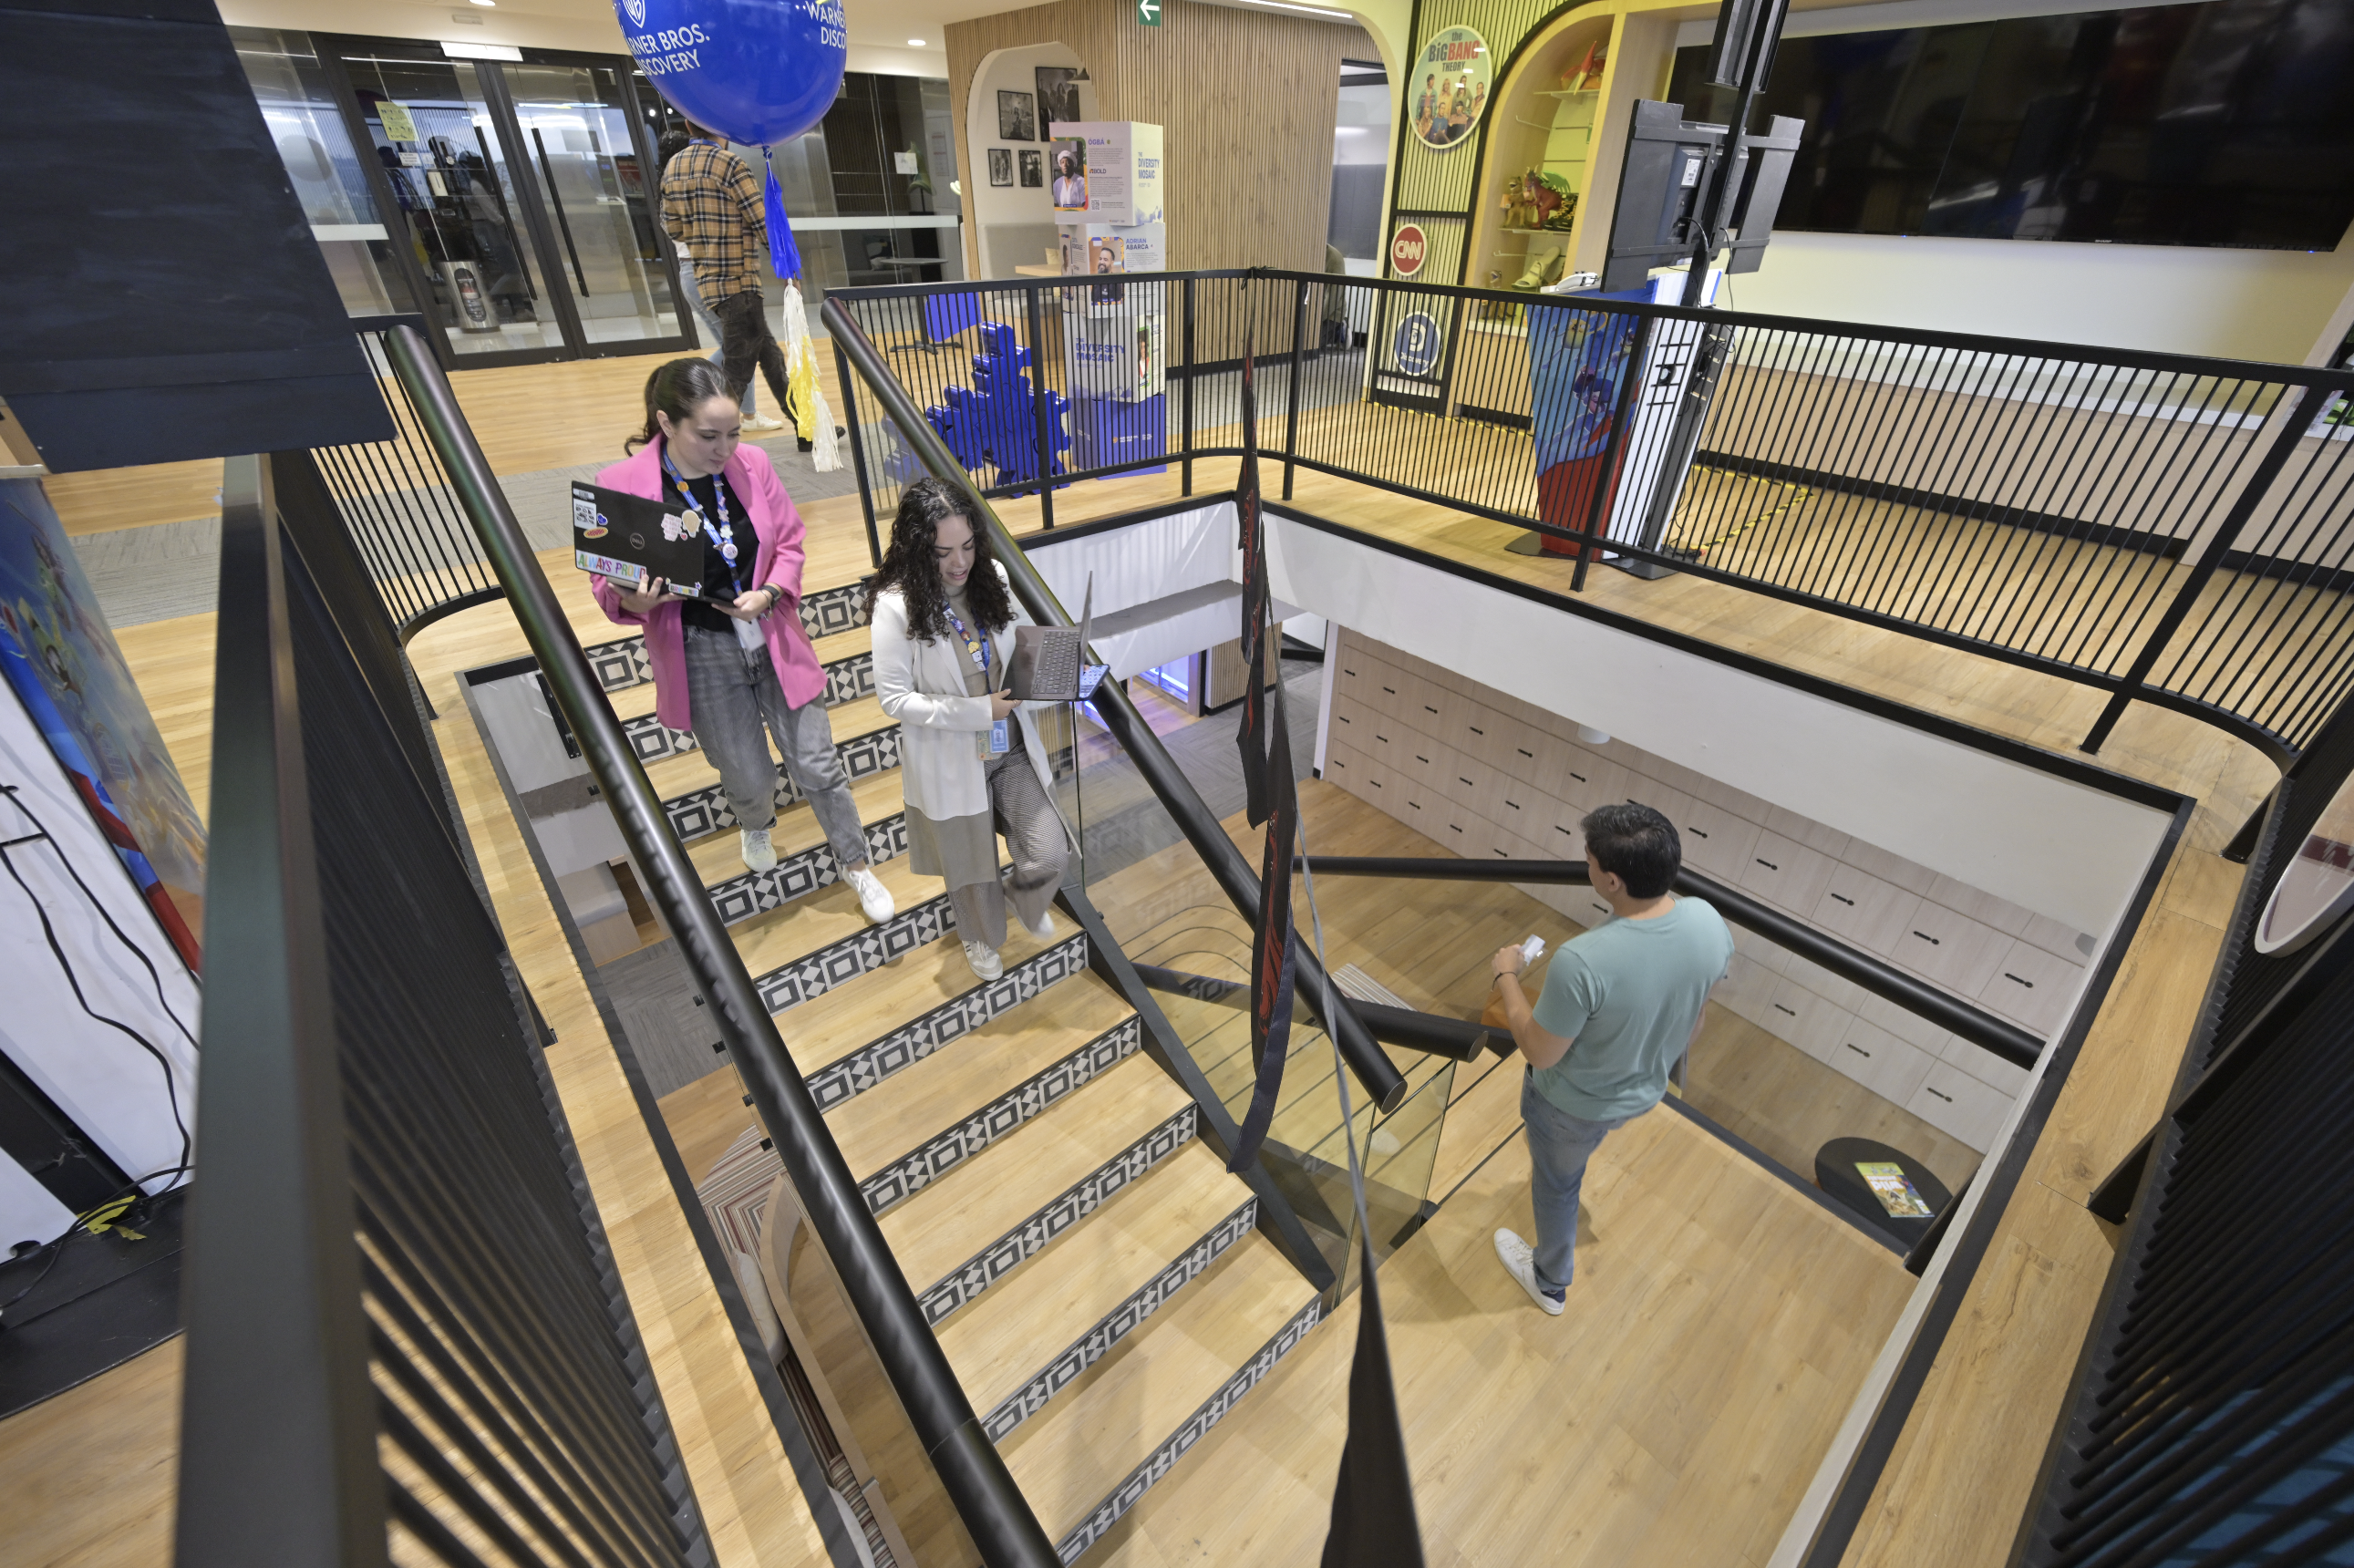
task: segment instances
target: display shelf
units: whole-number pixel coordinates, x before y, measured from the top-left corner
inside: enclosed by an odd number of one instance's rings
[[[1540,90],[1535,96],[1556,99],[1568,99],[1598,96],[1602,90],[1598,89]]]
[[[1548,229],[1544,228],[1535,229],[1507,228],[1503,232],[1520,236],[1560,238],[1565,241],[1567,237],[1574,231],[1568,228]]]

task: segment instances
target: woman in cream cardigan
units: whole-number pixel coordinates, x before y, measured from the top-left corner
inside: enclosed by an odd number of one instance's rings
[[[1052,799],[1046,756],[1033,714],[1009,695],[1007,672],[1016,625],[1029,623],[960,498],[941,481],[927,476],[903,491],[884,563],[871,588],[872,644],[878,701],[901,728],[902,780],[913,872],[945,878],[968,962],[984,982],[1001,976],[1008,897],[1024,929],[1043,942],[1055,934],[1050,906],[1067,862],[1067,835]],[[996,840],[1002,828],[1013,863],[1001,883]]]

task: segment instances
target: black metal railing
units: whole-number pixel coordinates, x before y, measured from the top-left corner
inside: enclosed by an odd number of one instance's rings
[[[175,1553],[185,1568],[248,1568],[251,1563],[543,1563],[597,1568],[709,1563],[709,1546],[500,934],[451,834],[437,769],[420,777],[400,735],[409,692],[354,654],[355,630],[376,607],[331,586],[348,577],[332,517],[297,516],[315,479],[296,458],[231,459],[224,497],[208,879],[207,993],[201,1067],[205,1164],[194,1193],[184,1308],[187,1336]]]
[[[2110,694],[2084,745],[2097,750],[2132,700],[2155,702],[2213,721],[2285,760],[2306,745],[2354,684],[2354,367],[2310,368],[1310,273],[1252,270],[859,289],[830,294],[908,388],[913,418],[861,418],[856,389],[844,378],[870,530],[921,462],[912,425],[922,424],[988,498],[1036,494],[1052,527],[1055,485],[1174,465],[1188,494],[1200,460],[1238,454],[1238,363],[1246,343],[1258,355],[1259,440],[1288,498],[1302,469],[1529,529],[1563,560],[1564,586],[1582,590],[1595,559],[1698,575],[2062,676]]]
[[[648,779],[421,333],[400,325],[385,337],[390,364],[429,447],[471,524],[642,875],[745,1084],[765,1135],[772,1140],[814,1233],[831,1257],[854,1310],[963,1525],[992,1568],[1051,1568],[1055,1552],[970,1404],[756,987]]]

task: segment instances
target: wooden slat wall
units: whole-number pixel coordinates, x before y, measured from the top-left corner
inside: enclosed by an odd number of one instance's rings
[[[1178,270],[1259,265],[1315,270],[1323,267],[1341,60],[1382,58],[1363,28],[1224,6],[1188,4],[1165,5],[1159,28],[1141,26],[1128,0],[1059,0],[1052,4],[949,25],[946,38],[960,178],[974,189],[976,171],[962,135],[971,82],[983,58],[997,49],[1060,41],[1076,50],[1094,81],[1099,116],[1163,126],[1170,267]],[[966,229],[967,266],[978,276],[977,234]]]

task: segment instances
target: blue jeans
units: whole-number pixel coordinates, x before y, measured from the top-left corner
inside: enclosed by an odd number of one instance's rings
[[[1580,1191],[1588,1160],[1608,1133],[1624,1125],[1626,1118],[1604,1121],[1583,1120],[1561,1110],[1537,1090],[1532,1075],[1524,1075],[1522,1107],[1532,1164],[1532,1192],[1537,1235],[1532,1252],[1536,1283],[1546,1289],[1564,1289],[1572,1283]]]

